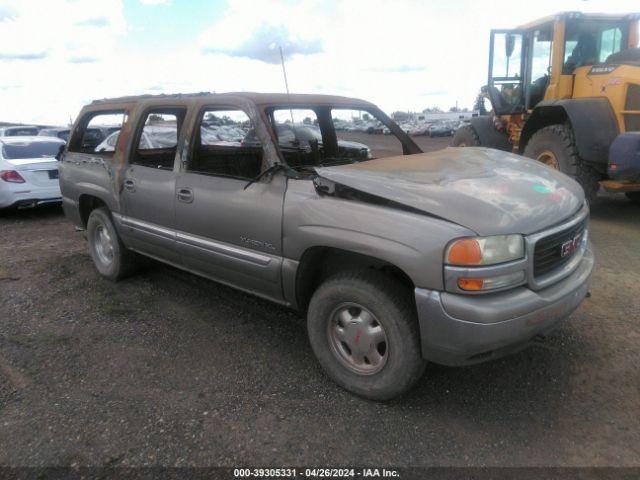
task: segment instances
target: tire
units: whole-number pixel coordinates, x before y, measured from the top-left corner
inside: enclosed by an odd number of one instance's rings
[[[451,146],[458,147],[466,147],[481,146],[480,139],[472,125],[464,125],[457,129],[452,139]]]
[[[599,187],[599,181],[603,178],[597,171],[582,161],[578,154],[572,129],[569,124],[557,124],[542,128],[532,135],[524,150],[524,156],[542,161],[548,165],[559,170],[575,179],[583,188],[587,202],[592,203],[596,200]]]
[[[125,247],[120,239],[114,226],[108,209],[103,207],[92,210],[87,223],[87,236],[90,254],[96,268],[101,275],[113,281],[117,281],[133,274],[137,269],[139,262],[136,254]]]
[[[409,390],[422,375],[426,364],[421,355],[420,337],[415,311],[410,295],[389,277],[377,271],[364,270],[339,273],[329,278],[316,290],[309,304],[307,323],[310,343],[319,362],[330,378],[347,390],[365,398],[382,401],[395,397]],[[344,347],[345,342],[336,341],[337,331],[341,328],[337,318],[346,313],[350,320],[346,322],[353,335],[347,340],[354,350]],[[363,362],[357,366],[352,360],[368,349]],[[371,340],[367,332],[376,332],[376,340]],[[380,333],[378,326],[383,330],[384,341],[379,343]],[[367,318],[371,320],[369,324],[357,321]],[[382,358],[377,364],[374,356]],[[372,358],[367,366],[367,355]]]
[[[632,202],[639,203],[640,205],[640,191],[635,191],[633,192],[628,192],[625,194],[629,200],[631,200]]]

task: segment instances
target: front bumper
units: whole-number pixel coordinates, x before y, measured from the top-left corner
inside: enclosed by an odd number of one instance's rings
[[[594,255],[588,245],[580,263],[572,273],[562,280],[541,290],[534,291],[524,286],[493,294],[481,295],[463,295],[416,288],[415,297],[420,329],[423,358],[443,365],[463,365],[481,362],[512,352],[524,347],[536,336],[545,334],[556,327],[577,308],[587,293],[589,280],[594,266]]]

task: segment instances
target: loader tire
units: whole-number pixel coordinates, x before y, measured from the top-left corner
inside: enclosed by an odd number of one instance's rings
[[[596,200],[599,187],[599,182],[602,178],[601,174],[582,160],[578,154],[573,130],[569,124],[556,124],[542,128],[532,135],[524,150],[524,156],[535,159],[572,177],[582,186],[587,200],[590,204]]]
[[[468,147],[481,146],[481,142],[475,130],[472,125],[463,125],[462,127],[458,128],[454,134],[452,139],[451,146],[458,147]]]

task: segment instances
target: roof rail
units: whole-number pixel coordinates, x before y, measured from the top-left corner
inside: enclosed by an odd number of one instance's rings
[[[148,94],[108,98],[98,99],[91,102],[92,105],[96,104],[111,103],[124,103],[138,100],[151,99],[181,98],[190,97],[198,97],[215,95],[215,92],[198,92],[194,93],[162,94],[151,95],[153,94]]]

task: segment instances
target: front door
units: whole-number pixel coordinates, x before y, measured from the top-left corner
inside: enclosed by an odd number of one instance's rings
[[[523,32],[515,30],[492,30],[490,40],[489,75],[487,88],[494,112],[498,115],[523,113],[525,104],[524,85],[524,76],[525,70],[524,53],[526,48]]]
[[[184,120],[185,109],[161,108],[154,108],[144,115],[134,137],[134,147],[130,156],[130,163],[123,176],[122,198],[124,215],[119,219],[127,236],[127,242],[129,246],[146,254],[171,262],[178,263],[179,257],[175,243],[175,218],[174,214],[175,180],[174,166],[180,128]]]
[[[264,178],[248,186],[249,182],[257,177],[264,167],[262,146],[257,141],[245,142],[245,136],[253,137],[251,121],[243,111],[231,109],[222,110],[210,109],[200,113],[189,161],[177,177],[175,191],[176,241],[185,266],[196,272],[217,280],[275,300],[283,299],[280,276],[282,260],[282,210],[287,179],[281,174]]]

